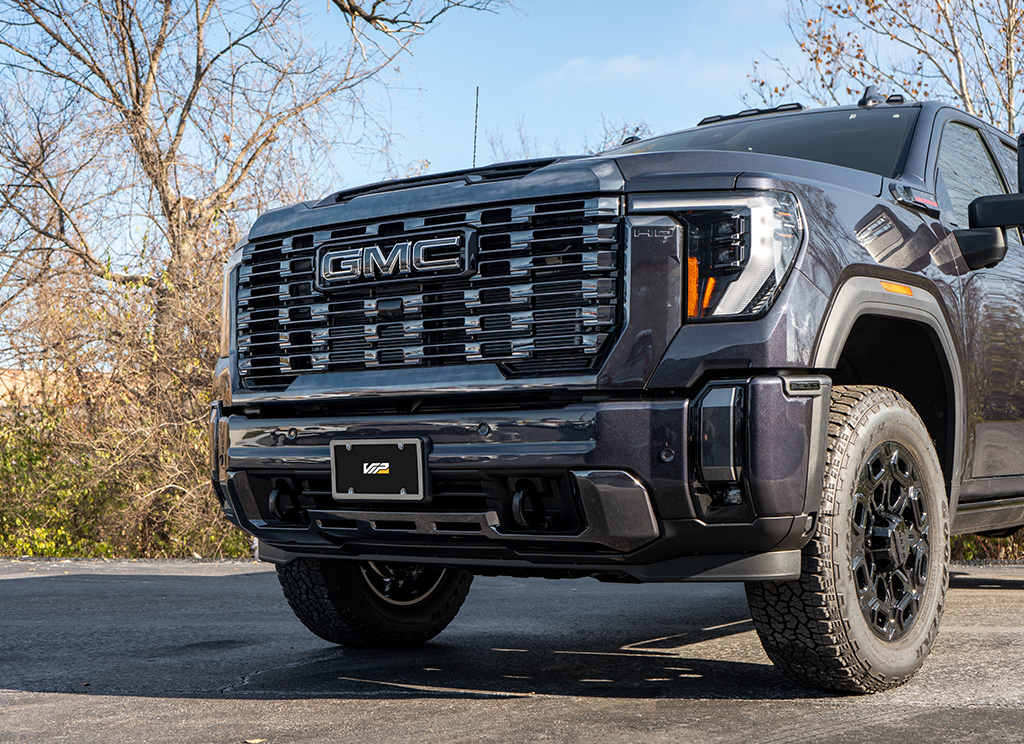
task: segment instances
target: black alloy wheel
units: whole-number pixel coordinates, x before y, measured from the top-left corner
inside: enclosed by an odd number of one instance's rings
[[[359,563],[361,573],[372,591],[383,601],[396,606],[409,606],[424,601],[436,591],[444,579],[447,569],[442,567],[410,565],[393,565],[368,561]]]
[[[872,631],[882,640],[890,642],[905,637],[918,617],[928,578],[930,540],[930,523],[924,487],[918,475],[919,468],[912,454],[899,443],[888,441],[876,448],[864,464],[855,492],[851,536],[852,568],[861,610]]]

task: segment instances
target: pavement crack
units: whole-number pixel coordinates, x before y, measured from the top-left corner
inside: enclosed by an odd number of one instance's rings
[[[449,695],[456,694],[463,696],[473,696],[491,698],[527,698],[537,696],[534,692],[519,693],[504,691],[483,690],[468,688],[436,686],[432,685],[423,685],[339,676],[337,679],[345,681],[378,685],[416,692],[440,693]]]
[[[257,677],[266,673],[271,672],[286,670],[315,663],[308,660],[302,660],[255,670],[242,676],[233,684],[218,689],[219,694],[226,695],[244,691],[239,689],[248,686]]]

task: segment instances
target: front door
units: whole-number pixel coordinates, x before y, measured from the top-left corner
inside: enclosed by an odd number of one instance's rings
[[[966,449],[968,483],[960,500],[969,501],[1018,493],[1024,468],[1024,288],[1024,251],[1016,230],[1007,230],[1008,251],[1005,259],[993,268],[970,271],[963,279],[963,313],[968,387],[966,391],[968,438]],[[950,119],[943,126],[937,162],[936,193],[943,212],[943,221],[953,228],[968,228],[967,206],[978,196],[1007,193],[1006,182],[1016,184],[1015,156],[1003,142],[984,136],[979,130],[965,122]],[[1002,176],[998,162],[1014,169]]]

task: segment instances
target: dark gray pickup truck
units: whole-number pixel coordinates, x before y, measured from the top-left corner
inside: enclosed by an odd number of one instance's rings
[[[592,577],[605,581],[744,581],[756,630],[775,664],[810,684],[865,693],[894,687],[913,676],[935,641],[947,586],[950,533],[1008,534],[1024,523],[1024,254],[1018,228],[1024,220],[1014,139],[947,105],[881,97],[871,88],[857,106],[807,110],[796,104],[707,119],[692,129],[625,145],[595,157],[535,160],[374,184],[263,214],[226,267],[222,340],[211,420],[212,477],[227,518],[259,539],[259,556],[275,563],[286,597],[302,622],[326,640],[357,647],[425,643],[454,619],[475,575]]]

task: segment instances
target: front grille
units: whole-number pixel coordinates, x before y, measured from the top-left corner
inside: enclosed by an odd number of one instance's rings
[[[417,366],[496,364],[509,376],[581,374],[595,370],[613,337],[620,320],[621,247],[619,237],[619,198],[604,196],[583,197],[478,207],[346,225],[245,245],[238,287],[237,342],[240,376],[248,389],[281,389],[303,374]],[[319,290],[317,254],[326,249],[381,244],[446,237],[469,230],[476,234],[477,264],[473,275],[360,282]]]

